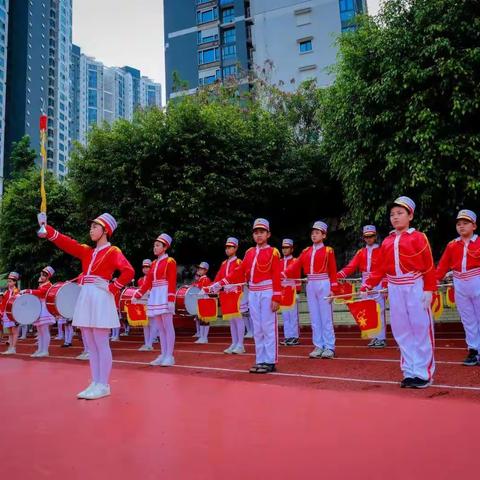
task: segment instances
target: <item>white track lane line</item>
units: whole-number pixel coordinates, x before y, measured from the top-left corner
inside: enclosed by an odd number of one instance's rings
[[[283,377],[299,378],[334,381],[357,383],[395,385],[399,385],[399,381],[394,381],[371,379],[366,379],[346,377],[291,373],[274,372],[267,375]],[[195,370],[214,371],[220,372],[239,373],[251,375],[247,370],[223,368],[188,365],[177,365],[172,368],[179,368]],[[432,388],[457,390],[476,391],[480,391],[480,387],[465,386],[457,385],[434,384],[429,387]],[[149,363],[145,362],[121,360],[113,360],[113,363],[132,365],[140,365],[149,366]],[[72,357],[56,356],[51,356],[47,358],[74,360]],[[16,354],[20,356],[29,356],[29,354]]]

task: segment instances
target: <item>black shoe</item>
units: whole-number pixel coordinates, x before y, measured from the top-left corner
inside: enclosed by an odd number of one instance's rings
[[[291,340],[291,338],[285,338],[284,340],[279,343],[284,346],[287,346],[291,343],[289,343]]]
[[[70,343],[66,343],[62,345],[61,344],[61,348],[67,348],[72,346],[72,344]]]
[[[287,344],[291,346],[299,345],[300,343],[299,338],[291,338],[289,343]]]
[[[268,373],[275,372],[276,370],[276,366],[275,364],[265,363],[267,364],[263,364],[268,368]]]
[[[411,383],[411,384],[410,388],[414,388],[418,389],[425,388],[429,387],[431,385],[431,381],[427,380],[424,380],[418,377],[415,377]]]
[[[478,357],[478,351],[475,349],[468,349],[468,354],[466,358],[463,363],[463,365],[468,366],[474,366],[478,364],[479,364]]]
[[[401,388],[413,388],[412,385],[414,379],[409,377],[405,377],[401,382],[400,385]]]

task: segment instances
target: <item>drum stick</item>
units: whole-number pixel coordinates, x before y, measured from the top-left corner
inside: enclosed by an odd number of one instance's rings
[[[373,290],[362,292],[353,292],[349,294],[345,294],[328,296],[324,297],[324,299],[350,298],[354,296],[369,295],[377,295],[381,293],[385,293],[388,292],[388,289],[382,289],[380,290]]]

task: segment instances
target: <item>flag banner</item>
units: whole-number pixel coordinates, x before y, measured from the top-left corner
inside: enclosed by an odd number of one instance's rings
[[[41,183],[40,187],[41,199],[41,204],[40,211],[45,214],[47,210],[47,203],[45,185],[45,172],[47,168],[47,155],[46,148],[47,130],[47,126],[48,120],[46,115],[40,115],[40,150],[42,159],[41,168]]]
[[[353,283],[347,282],[343,282],[336,285],[337,286],[332,286],[332,292],[336,295],[352,295],[336,299],[335,298],[335,303],[345,303],[349,302],[353,300],[353,295],[355,292],[355,287]]]
[[[454,287],[450,286],[449,286],[446,291],[446,296],[445,294],[446,300],[446,305],[450,308],[455,308],[456,304],[455,303],[455,296]]]
[[[146,310],[146,306],[141,304],[136,304],[130,303],[125,306],[127,318],[129,325],[134,326],[144,326],[148,325],[148,320]]]
[[[295,306],[296,300],[296,286],[286,286],[282,288],[282,294],[280,307],[281,307],[280,311],[282,312],[289,311],[293,310]]]
[[[373,299],[367,299],[363,300],[355,301],[347,303],[348,308],[360,329],[361,333],[361,338],[374,338],[381,331],[381,309],[379,304]]]
[[[432,298],[431,309],[435,320],[439,319],[443,312],[443,297],[441,293],[437,291],[438,292],[433,292]]]
[[[242,294],[242,289],[237,292],[234,291],[230,292],[221,291],[219,294],[219,298],[222,317],[225,320],[230,320],[234,318],[241,318],[240,307],[240,302]]]
[[[217,298],[199,298],[197,303],[198,307],[198,316],[201,321],[205,323],[209,323],[216,320],[218,315],[218,307]]]

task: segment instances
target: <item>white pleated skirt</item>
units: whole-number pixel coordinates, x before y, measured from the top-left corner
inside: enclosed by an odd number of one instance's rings
[[[46,302],[45,300],[41,300],[41,311],[39,319],[35,321],[33,325],[36,326],[48,325],[56,323],[55,322],[55,318],[48,310],[46,306]]]
[[[168,285],[165,281],[165,284],[160,285],[152,287],[150,293],[147,303],[147,316],[151,317],[169,313],[168,302]]]

